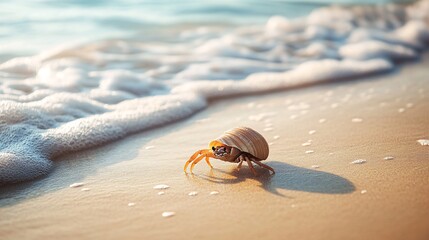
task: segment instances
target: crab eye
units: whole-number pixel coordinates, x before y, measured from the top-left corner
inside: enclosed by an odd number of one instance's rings
[[[213,152],[215,149],[215,147],[213,145],[212,148]]]

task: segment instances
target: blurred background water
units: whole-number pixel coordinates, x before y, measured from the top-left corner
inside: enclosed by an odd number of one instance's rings
[[[264,24],[272,15],[278,15],[290,18],[295,18],[307,15],[316,8],[330,4],[384,4],[392,2],[413,2],[409,0],[320,0],[278,0],[261,1],[251,0],[208,0],[194,1],[186,0],[180,1],[160,0],[24,0],[16,0],[12,1],[0,1],[0,63],[14,57],[34,54],[60,44],[82,42],[111,38],[130,39],[136,38],[141,40],[148,39],[168,40],[172,35],[167,36],[163,33],[189,26],[195,27],[207,25],[242,25],[259,23]]]

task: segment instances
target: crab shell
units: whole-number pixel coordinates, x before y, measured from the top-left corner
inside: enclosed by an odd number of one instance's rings
[[[236,148],[243,152],[249,153],[260,160],[264,160],[268,158],[269,153],[269,149],[268,144],[264,137],[260,134],[254,130],[248,127],[237,127],[227,131],[222,135],[218,138],[209,143],[209,147],[223,145]]]

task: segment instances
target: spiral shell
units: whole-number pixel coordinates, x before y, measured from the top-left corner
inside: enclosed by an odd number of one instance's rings
[[[248,153],[261,160],[267,159],[269,154],[269,149],[268,144],[264,137],[260,134],[254,130],[248,127],[237,127],[227,131],[221,136],[210,143],[211,146],[214,142],[219,142],[225,145],[239,149],[240,151]]]

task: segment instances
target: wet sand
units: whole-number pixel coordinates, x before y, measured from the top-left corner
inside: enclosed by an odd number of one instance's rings
[[[423,62],[403,66],[396,72],[360,80],[329,84],[262,95],[216,101],[207,109],[182,122],[134,135],[120,141],[98,148],[65,156],[56,160],[54,172],[36,181],[0,188],[0,239],[263,239],[429,239],[429,147],[420,145],[416,140],[429,138],[429,101],[428,54]],[[235,169],[236,165],[212,160],[213,170],[203,161],[196,165],[193,175],[183,173],[183,164],[194,151],[207,147],[208,142],[226,130],[241,125],[249,126],[261,132],[271,144],[269,160],[263,162],[276,169],[276,174],[271,176],[264,170],[257,167],[260,176],[254,177],[244,163],[239,173]],[[160,183],[171,187],[164,190],[152,189]],[[175,212],[174,216],[162,218],[162,212]],[[367,161],[361,164],[351,164],[360,158]],[[68,186],[80,182],[85,185],[74,188]],[[219,191],[218,195],[210,195],[211,191]],[[194,196],[187,195],[193,191],[199,192]],[[392,160],[383,159],[392,156]]]

